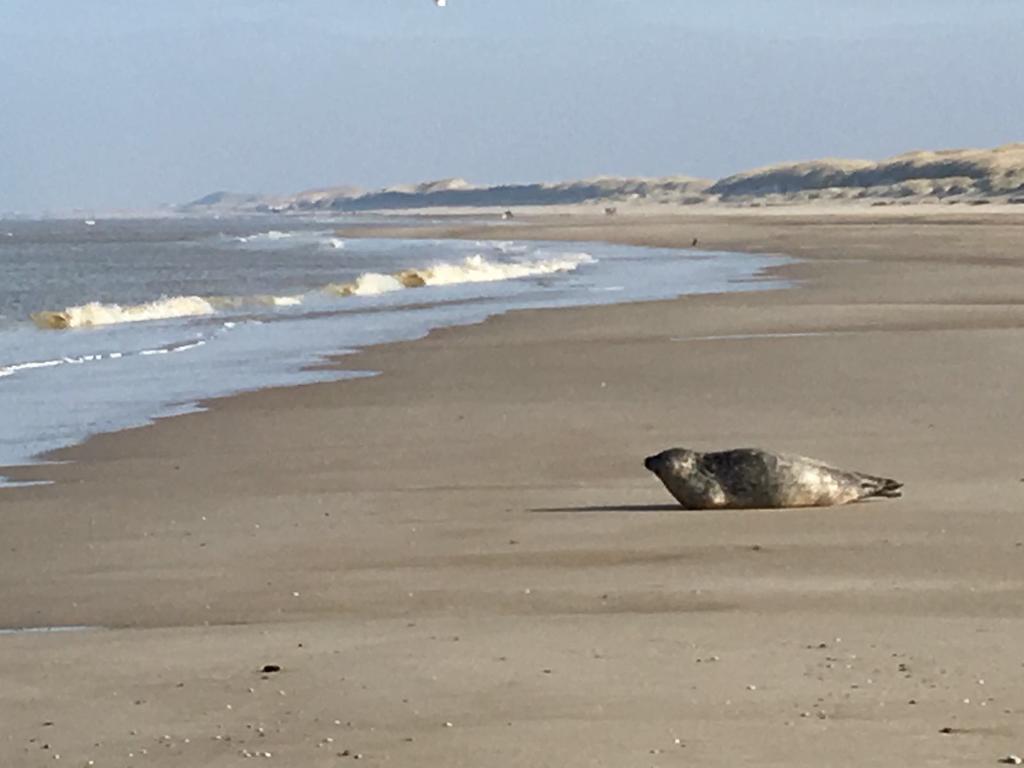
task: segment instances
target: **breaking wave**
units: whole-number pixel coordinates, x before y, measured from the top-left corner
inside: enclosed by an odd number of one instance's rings
[[[346,283],[330,284],[324,287],[325,292],[343,296],[357,295],[362,296],[368,296],[377,295],[403,289],[405,286],[398,276],[388,275],[377,273],[364,273],[354,281]]]
[[[43,311],[32,314],[32,319],[41,329],[62,329],[99,326],[123,323],[208,315],[213,314],[216,310],[210,300],[195,296],[179,296],[159,299],[152,302],[126,306],[93,302],[56,311]]]
[[[234,238],[236,242],[242,243],[259,242],[273,242],[293,237],[291,233],[274,230],[247,236],[238,236]]]
[[[373,296],[409,288],[499,281],[571,271],[595,260],[587,253],[574,253],[551,258],[516,262],[492,262],[480,255],[471,256],[457,262],[441,262],[428,267],[408,269],[392,274],[366,272],[350,282],[328,284],[319,290],[323,293],[344,296]],[[30,316],[37,326],[44,329],[69,329],[145,321],[213,315],[220,310],[236,310],[254,306],[291,307],[303,304],[303,296],[264,296],[228,297],[175,296],[136,305],[107,304],[94,302],[61,310],[36,312]]]
[[[441,263],[422,270],[407,270],[400,273],[400,278],[406,287],[415,287],[419,285],[448,285],[461,283],[497,281],[532,276],[572,271],[583,264],[592,262],[594,258],[584,253],[562,255],[558,258],[536,260],[513,263],[491,262],[479,255],[469,257],[458,263]]]
[[[497,281],[572,271],[581,265],[595,261],[588,253],[566,254],[558,258],[544,259],[514,263],[492,262],[479,255],[470,256],[459,262],[451,263],[439,263],[426,268],[408,269],[392,275],[365,273],[352,282],[327,286],[327,291],[343,295],[375,295],[405,288],[411,288]]]

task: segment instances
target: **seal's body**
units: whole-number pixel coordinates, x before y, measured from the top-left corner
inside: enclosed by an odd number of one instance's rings
[[[872,497],[900,497],[902,484],[894,480],[835,468],[816,460],[800,456],[770,453],[759,449],[738,449],[719,452],[703,453],[680,448],[672,448],[645,459],[645,467],[656,474],[682,506],[689,509],[768,508],[822,506],[837,505]]]

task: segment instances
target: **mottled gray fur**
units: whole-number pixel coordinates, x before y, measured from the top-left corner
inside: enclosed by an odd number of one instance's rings
[[[681,448],[672,448],[647,458],[644,467],[656,474],[682,506],[689,509],[762,508],[821,506],[837,505],[872,497],[900,497],[902,484],[894,480],[835,468],[816,460],[800,456],[773,453],[751,448],[708,453],[702,453]]]

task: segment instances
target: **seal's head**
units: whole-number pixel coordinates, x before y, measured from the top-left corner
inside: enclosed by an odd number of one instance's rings
[[[645,468],[652,472],[660,478],[671,477],[685,477],[692,474],[696,470],[698,456],[696,452],[681,448],[671,448],[646,458],[644,462]]]

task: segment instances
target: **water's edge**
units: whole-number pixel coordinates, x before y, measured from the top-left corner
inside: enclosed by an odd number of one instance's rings
[[[165,403],[150,417],[121,425],[113,429],[93,431],[79,439],[45,451],[33,457],[31,461],[7,466],[0,465],[0,490],[50,485],[56,481],[46,478],[46,467],[76,461],[67,458],[65,452],[84,445],[96,436],[109,435],[154,425],[165,419],[214,410],[219,402],[251,393],[292,388],[309,384],[330,383],[377,376],[380,372],[353,368],[348,356],[388,346],[416,342],[439,330],[479,325],[511,313],[530,312],[684,300],[689,296],[791,289],[797,285],[796,281],[781,271],[800,262],[786,255],[731,251],[712,254],[727,257],[742,257],[749,262],[749,269],[743,276],[727,279],[728,288],[697,289],[676,292],[671,295],[648,298],[630,298],[620,301],[575,301],[536,306],[487,307],[482,315],[466,319],[455,319],[422,329],[407,328],[387,339],[335,350],[306,363],[296,372],[302,374],[300,379],[283,384],[272,383],[238,387],[226,393],[182,403]],[[585,241],[574,241],[572,245],[619,246],[623,244]],[[520,237],[516,240],[531,241],[530,237]],[[645,246],[625,246],[642,250]]]

